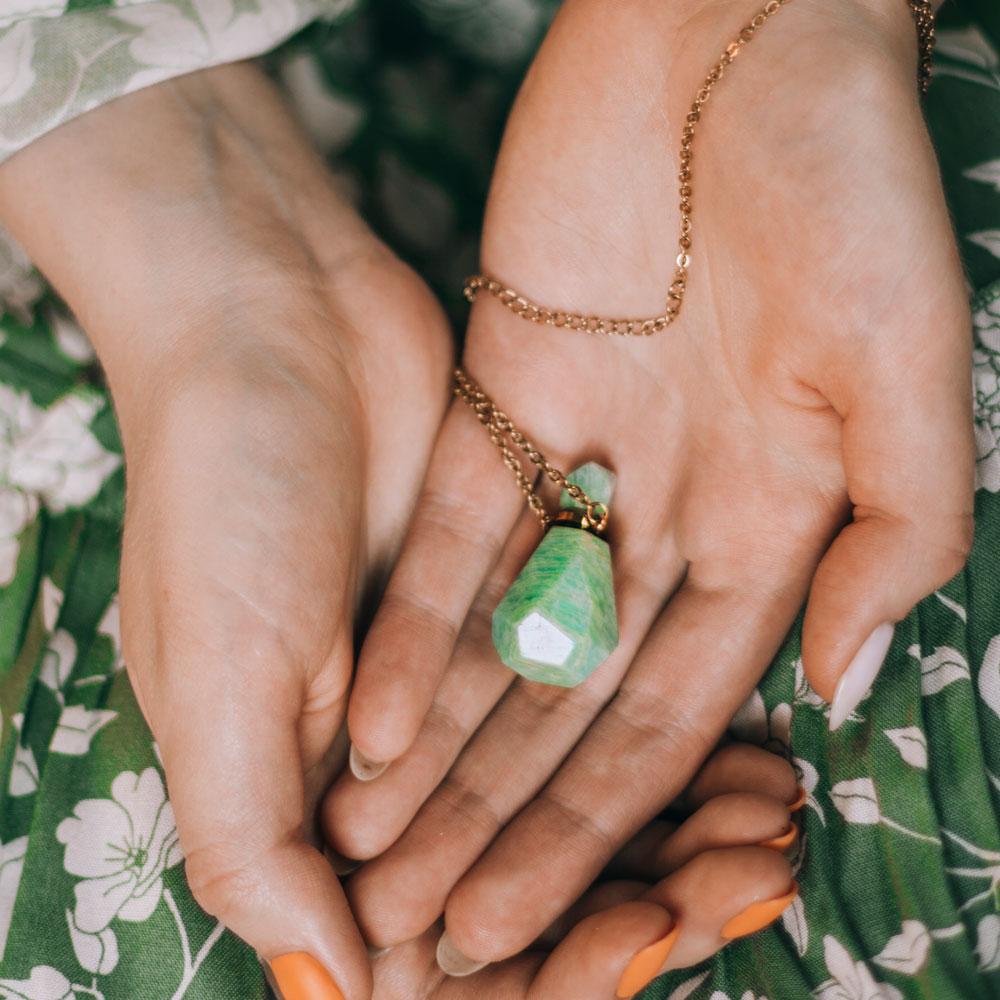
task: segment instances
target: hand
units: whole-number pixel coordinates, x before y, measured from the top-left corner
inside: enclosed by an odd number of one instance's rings
[[[451,340],[428,289],[381,246],[338,195],[266,79],[250,66],[233,66],[180,79],[124,98],[66,125],[14,157],[0,172],[3,217],[70,302],[94,340],[111,384],[125,445],[129,484],[121,591],[124,650],[135,692],[161,750],[192,890],[197,900],[268,959],[306,951],[332,974],[347,1000],[370,996],[370,963],[336,876],[313,842],[313,806],[329,780],[353,666],[352,634],[361,593],[385,574],[401,539],[447,398]],[[286,960],[278,977],[289,994],[295,969]]]
[[[809,592],[802,646],[806,674],[840,720],[865,693],[894,622],[961,568],[970,543],[973,456],[969,396],[969,320],[962,274],[915,86],[915,32],[905,5],[796,0],[778,12],[725,74],[703,115],[693,156],[694,243],[688,288],[679,321],[649,340],[603,338],[528,324],[486,298],[473,308],[464,364],[561,470],[595,458],[619,474],[610,529],[622,639],[616,652],[586,683],[567,691],[525,683],[501,666],[489,640],[489,615],[538,539],[538,529],[485,431],[460,401],[446,417],[411,532],[361,656],[348,719],[360,772],[376,781],[341,780],[328,800],[327,831],[340,852],[372,861],[352,883],[352,904],[369,941],[384,946],[415,937],[444,912],[449,937],[472,961],[500,960],[522,949],[581,892],[621,844],[678,792],[765,669]],[[482,250],[483,267],[544,305],[605,315],[648,316],[662,310],[676,252],[677,151],[682,121],[704,74],[751,13],[729,5],[579,3],[565,4],[526,81],[509,124],[491,194]]]
[[[614,858],[597,883],[534,942],[531,951],[460,978],[448,977],[434,962],[440,931],[437,927],[379,956],[375,962],[375,1000],[476,1000],[501,996],[512,1000],[603,1000],[634,995],[662,971],[688,967],[708,957],[726,942],[723,934],[745,933],[773,919],[789,893],[790,867],[782,851],[797,853],[797,829],[784,803],[796,779],[787,762],[755,747],[733,743],[712,755],[684,797],[681,823],[659,820],[648,825]]]

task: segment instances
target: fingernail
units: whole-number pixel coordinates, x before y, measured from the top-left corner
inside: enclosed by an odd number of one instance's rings
[[[344,1000],[344,996],[328,972],[317,960],[307,953],[298,952],[280,956],[269,963],[270,970],[283,1000]]]
[[[476,961],[469,958],[456,948],[446,930],[441,936],[437,945],[436,958],[439,968],[447,975],[453,977],[461,977],[475,973],[490,963],[486,961]]]
[[[806,803],[808,799],[808,792],[804,786],[799,785],[795,799],[787,805],[789,812],[793,813],[801,809]]]
[[[388,762],[380,762],[372,761],[360,752],[353,744],[350,749],[349,760],[350,770],[357,779],[363,782],[371,781],[380,776],[388,766]]]
[[[790,891],[775,899],[755,903],[728,921],[723,927],[720,933],[723,938],[730,940],[750,935],[772,923],[796,897],[799,891],[798,883],[793,881]]]
[[[884,623],[876,628],[860,647],[838,682],[831,705],[829,728],[831,732],[837,730],[867,695],[879,672],[891,644],[894,632],[894,624]]]
[[[760,842],[758,846],[779,851],[783,851],[792,845],[798,837],[798,828],[796,824],[790,823],[789,828],[785,833],[774,838]]]
[[[675,923],[669,932],[662,938],[639,951],[631,960],[622,975],[616,991],[616,996],[622,1000],[631,997],[640,991],[657,977],[666,961],[674,945],[681,928],[680,923]]]

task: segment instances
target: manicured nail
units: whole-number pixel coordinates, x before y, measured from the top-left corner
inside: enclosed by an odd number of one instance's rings
[[[349,765],[352,772],[357,779],[363,782],[371,781],[380,776],[388,767],[388,762],[378,762],[370,760],[358,750],[353,744],[350,750]]]
[[[785,833],[776,837],[760,842],[759,846],[779,851],[784,851],[794,843],[798,836],[799,831],[796,824],[790,823],[789,828]]]
[[[317,960],[307,953],[297,952],[281,956],[270,962],[270,970],[283,1000],[344,1000],[344,996],[328,972]]]
[[[799,891],[798,883],[793,881],[790,891],[778,898],[755,903],[728,921],[723,927],[720,933],[723,938],[730,940],[750,935],[762,929],[774,921],[796,897]]]
[[[829,724],[830,731],[836,731],[867,695],[884,662],[893,638],[894,624],[884,623],[876,628],[860,647],[838,682],[831,705]]]
[[[795,799],[787,805],[789,812],[793,813],[801,809],[806,803],[808,799],[808,792],[804,786],[799,785]]]
[[[476,961],[469,958],[456,948],[446,930],[441,936],[437,945],[436,958],[439,968],[447,975],[453,977],[461,977],[475,973],[490,963],[486,961]]]
[[[661,971],[675,943],[681,928],[680,923],[675,923],[669,932],[662,938],[639,951],[630,961],[619,982],[615,995],[622,1000],[633,996],[649,984]]]

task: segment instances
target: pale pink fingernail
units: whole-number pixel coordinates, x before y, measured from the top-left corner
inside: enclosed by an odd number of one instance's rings
[[[436,951],[436,960],[440,969],[450,977],[462,977],[475,973],[490,963],[486,961],[479,961],[469,958],[456,947],[446,931],[440,937]]]
[[[869,692],[884,662],[894,635],[894,624],[884,623],[876,628],[860,647],[838,682],[831,706],[829,724],[830,731],[836,731],[859,705]]]
[[[358,780],[365,782],[371,781],[380,776],[388,768],[388,763],[372,761],[359,751],[356,746],[352,745],[350,750],[349,761],[351,771]]]

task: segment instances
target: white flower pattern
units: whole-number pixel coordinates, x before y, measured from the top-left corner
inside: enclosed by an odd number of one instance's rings
[[[21,20],[0,34],[0,105],[12,104],[22,99],[36,82],[36,76],[33,66],[33,61],[35,46],[35,28],[32,20]]]
[[[76,995],[73,990],[70,980],[58,970],[50,966],[34,966],[27,980],[0,979],[0,1000],[76,1000]]]
[[[34,307],[44,294],[45,286],[41,276],[31,263],[23,248],[8,234],[6,230],[0,227],[0,318],[8,313],[14,316],[22,324],[29,325],[32,320]]]
[[[140,774],[125,771],[112,782],[110,799],[87,799],[78,803],[72,816],[62,821],[56,831],[56,838],[65,846],[64,865],[67,872],[82,879],[74,889],[76,903],[73,916],[76,927],[84,933],[99,934],[116,918],[128,921],[145,921],[157,906],[163,892],[162,873],[182,860],[172,809],[166,798],[163,782],[155,768],[148,768]]]
[[[977,468],[977,486],[992,493],[1000,492],[1000,294],[975,309],[973,315],[975,337],[973,359],[973,388],[975,407],[975,433]]]
[[[820,985],[813,993],[816,1000],[903,1000],[903,995],[896,987],[876,980],[868,966],[863,961],[855,961],[845,947],[831,934],[824,937],[824,957],[831,978]]]
[[[88,503],[95,497],[106,480],[121,464],[121,457],[106,450],[90,430],[90,423],[106,403],[96,392],[71,392],[46,409],[35,406],[28,393],[0,384],[0,587],[13,580],[20,551],[19,536],[36,517],[41,503],[56,513]]]
[[[12,917],[14,905],[21,879],[28,842],[28,836],[22,836],[0,845],[0,961],[2,961]]]
[[[159,774],[150,770],[119,774],[107,799],[85,798],[61,825],[67,870],[80,879],[63,926],[80,966],[96,976],[111,974],[119,960],[115,921],[142,921],[170,896],[162,874],[180,860],[169,834],[173,820]],[[292,32],[318,8],[342,11],[351,0],[147,0],[92,14],[104,30],[116,24],[118,33],[107,53],[116,95],[233,55],[246,45],[266,47],[279,39],[266,33]],[[905,920],[876,955],[877,944],[858,961],[853,943],[822,935],[814,912],[814,939],[810,947],[803,896],[782,917],[801,955],[823,952],[828,976],[814,994],[823,1000],[900,1000],[901,991],[876,976],[916,976],[936,954],[932,941],[973,936],[980,970],[1000,971],[1000,917],[990,911],[943,930],[930,930],[919,921]],[[24,466],[0,448],[0,576],[16,571],[21,535],[45,506],[56,512],[89,502],[118,464],[96,477],[85,471],[62,469],[53,458],[62,429],[56,427],[40,457]],[[808,819],[834,828],[843,819],[850,837],[911,835],[886,817],[882,806],[894,802],[883,776],[868,769],[830,774],[829,761],[794,758],[808,794]],[[960,652],[962,641],[943,631],[926,634],[926,656],[916,643],[911,648],[928,712],[958,698],[974,697],[984,717],[1000,712],[999,648],[991,644],[984,660]],[[537,12],[532,0],[416,0],[430,23],[455,23],[450,36],[464,50],[498,62],[519,57]],[[975,361],[977,488],[994,495],[1000,488],[1000,294],[977,303]],[[37,317],[53,336],[64,358],[85,365],[94,354],[76,323],[45,298],[45,286],[18,247],[6,254],[0,231],[0,312],[27,325]],[[58,15],[66,0],[5,0],[0,15],[0,127],[15,120],[5,116],[37,82],[49,34],[40,24],[3,30],[16,17]],[[50,580],[44,583],[46,639],[40,666],[40,680],[57,695],[63,709],[50,749],[82,754],[112,713],[65,704],[64,692],[79,651],[72,632],[59,626]],[[311,99],[310,131],[328,151],[350,142],[365,120],[367,102],[341,97],[304,56],[284,77],[299,102]],[[734,721],[733,734],[781,749],[789,746],[793,712],[819,725],[829,708],[806,684],[799,660],[794,695],[784,690],[771,712],[757,690]],[[447,189],[401,162],[388,170],[391,189],[415,189],[420,212],[386,199],[392,221],[417,244],[437,221],[450,233],[454,208]],[[1000,62],[994,45],[976,28],[940,32],[941,74],[1000,88]],[[0,979],[0,1000],[69,1000],[102,997],[96,987],[79,987],[61,970],[28,962],[15,978]],[[872,743],[898,763],[923,772],[934,757],[921,737],[919,712],[871,733]],[[968,902],[992,907],[1000,877],[1000,854],[965,843],[963,850],[981,863],[951,873],[984,889]],[[669,1000],[766,1000],[740,981],[716,990],[713,973],[701,971],[677,985]],[[0,957],[6,901],[8,923],[27,848],[27,836],[0,845]],[[29,138],[109,98],[81,78],[80,98],[39,126],[29,121],[0,150],[5,156]],[[11,389],[13,399],[0,395],[0,426],[16,425],[13,437],[23,443],[47,412]],[[10,793],[29,796],[38,786],[39,768],[31,750],[16,740]],[[96,631],[113,645],[116,669],[122,665],[117,600],[111,601]],[[1000,190],[1000,161],[991,152],[965,174],[968,180]],[[968,243],[1000,256],[1000,231],[993,221],[964,236]],[[195,954],[185,941],[185,983],[189,983],[206,948]],[[135,844],[159,842],[160,868]],[[856,712],[848,736],[864,736],[866,718]],[[165,995],[182,996],[185,987],[170,983]],[[69,414],[73,426],[90,425],[80,414]],[[115,850],[113,865],[100,850],[107,844]],[[204,944],[209,948],[222,929],[216,928]],[[1000,776],[986,773],[999,791]]]

